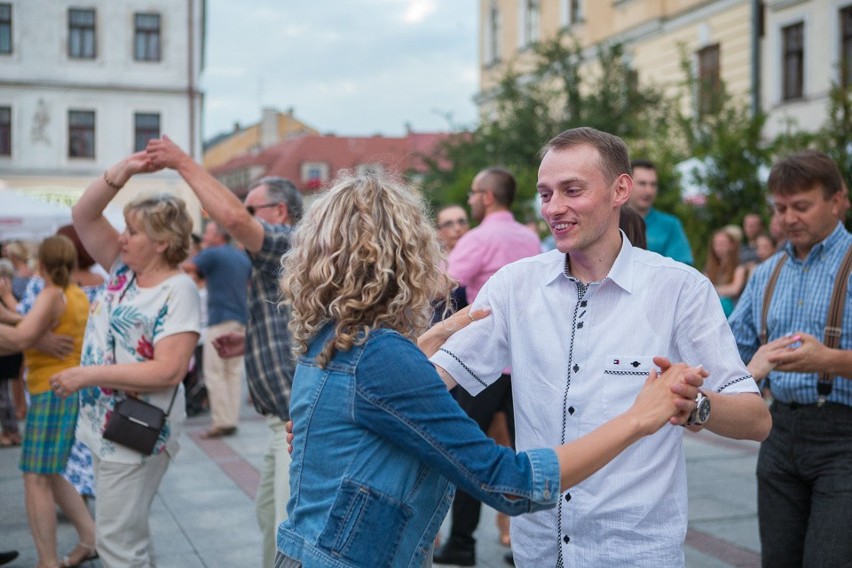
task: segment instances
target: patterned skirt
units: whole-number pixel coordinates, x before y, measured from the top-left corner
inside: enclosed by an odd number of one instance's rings
[[[20,469],[25,473],[50,474],[61,474],[65,469],[68,457],[75,435],[75,429],[78,411],[78,398],[76,394],[64,399],[55,395],[52,391],[31,396],[31,404],[27,414],[20,464]]]

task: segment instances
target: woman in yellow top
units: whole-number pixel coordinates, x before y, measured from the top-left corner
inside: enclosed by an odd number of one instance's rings
[[[86,294],[69,279],[75,267],[77,255],[73,244],[66,236],[52,236],[43,241],[38,252],[38,268],[45,282],[45,288],[37,297],[31,311],[24,317],[4,313],[2,318],[7,325],[0,326],[0,353],[10,350],[25,350],[25,364],[28,371],[27,382],[31,403],[27,418],[20,464],[24,479],[25,497],[29,522],[38,557],[38,568],[50,568],[76,566],[96,556],[94,522],[81,496],[62,475],[73,442],[78,410],[77,395],[62,399],[51,391],[49,378],[58,371],[79,365],[82,343],[89,307]],[[72,552],[59,563],[56,547],[56,510],[57,504],[71,521],[78,533],[79,543]],[[74,349],[64,358],[52,357],[31,348],[41,335],[50,330],[55,333],[74,337]]]

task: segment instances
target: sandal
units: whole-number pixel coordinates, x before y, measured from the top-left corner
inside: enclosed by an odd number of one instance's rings
[[[4,448],[13,447],[21,445],[21,440],[19,435],[7,435],[3,434],[5,435],[0,435],[0,448]]]
[[[70,554],[64,557],[60,565],[60,568],[76,568],[89,561],[99,558],[99,555],[94,545],[90,545],[80,542],[79,541]]]

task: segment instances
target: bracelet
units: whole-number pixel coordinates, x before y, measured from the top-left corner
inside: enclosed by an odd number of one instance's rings
[[[103,174],[103,178],[106,183],[108,186],[116,191],[118,191],[122,189],[123,185],[119,185],[114,182],[109,178],[107,174],[107,170],[105,170]]]

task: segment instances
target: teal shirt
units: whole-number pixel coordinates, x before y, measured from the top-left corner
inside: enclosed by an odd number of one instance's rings
[[[693,265],[693,257],[689,243],[682,225],[679,219],[673,215],[651,208],[645,218],[647,245],[649,250],[689,265]]]

